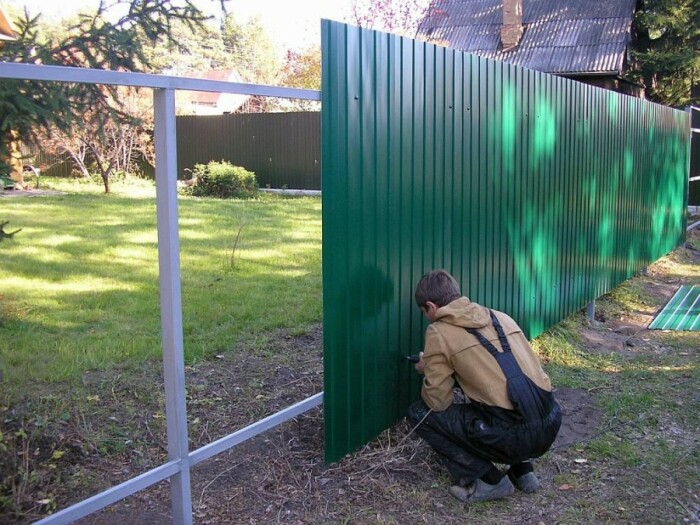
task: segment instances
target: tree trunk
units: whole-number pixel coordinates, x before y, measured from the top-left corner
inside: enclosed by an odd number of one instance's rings
[[[80,154],[80,152],[74,151],[70,145],[64,142],[60,146],[64,152],[68,154],[73,160],[74,165],[80,172],[83,177],[87,178],[91,177],[89,171],[85,165],[84,159],[85,155],[84,153]]]
[[[113,152],[110,161],[106,168],[103,157],[93,143],[85,139],[82,139],[86,146],[89,148],[93,155],[103,181],[105,189],[105,193],[110,193],[110,176],[114,168],[115,159],[118,152]]]
[[[10,176],[12,180],[19,184],[18,186],[23,187],[24,183],[23,176],[23,167],[21,149],[21,144],[19,138],[19,134],[15,131],[9,131],[9,142],[8,146],[9,152],[9,159],[7,159],[9,165],[11,169]]]

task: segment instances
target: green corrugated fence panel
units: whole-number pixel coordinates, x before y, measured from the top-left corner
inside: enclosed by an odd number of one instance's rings
[[[419,379],[403,356],[421,350],[425,323],[412,298],[417,280],[430,269],[444,268],[453,273],[473,300],[510,313],[532,338],[684,242],[689,133],[688,114],[579,83],[408,39],[324,20],[322,42],[322,135],[325,458],[331,462],[368,441],[400,418],[419,393]]]
[[[688,331],[700,331],[700,286],[685,285],[680,287],[669,302],[653,321],[650,325],[649,329]]]

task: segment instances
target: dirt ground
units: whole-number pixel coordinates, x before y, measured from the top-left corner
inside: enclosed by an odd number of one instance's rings
[[[195,522],[200,524],[331,523],[460,523],[464,517],[444,490],[448,479],[430,449],[410,432],[406,423],[399,424],[359,451],[332,465],[323,465],[323,413],[319,407],[195,467],[192,473]],[[294,365],[275,368],[271,376],[264,373],[268,368],[267,357],[258,355],[237,364],[230,356],[222,356],[214,362],[202,364],[189,372],[188,390],[201,393],[190,397],[191,421],[207,421],[193,437],[201,445],[228,431],[231,421],[253,420],[322,390],[321,349],[322,333],[320,325],[310,334],[300,337],[281,336],[277,339],[278,349],[300,357]],[[80,524],[146,523],[154,525],[171,523],[169,487],[163,483],[112,506],[99,514],[80,520]],[[557,396],[564,412],[564,423],[554,446],[555,450],[570,447],[599,432],[601,412],[595,408],[592,396],[583,390],[559,389]],[[99,459],[96,465],[81,464],[80,470],[99,470],[104,481],[120,482],[134,465]],[[417,488],[427,485],[436,497],[431,515],[423,515],[423,505],[416,507],[411,502]],[[523,497],[523,507],[517,514],[530,520],[538,517],[541,510],[530,509]],[[553,472],[538,470],[542,482],[547,484]],[[256,407],[249,407],[250,397],[262,402]],[[246,377],[247,386],[240,387],[236,378]],[[345,521],[357,510],[356,521]],[[557,505],[557,500],[550,500],[548,505]]]
[[[27,197],[39,196],[52,195],[57,195],[61,193],[55,190],[41,189],[33,189],[29,188],[27,189],[16,189],[10,190],[0,191],[0,198]]]
[[[604,417],[597,390],[558,388],[555,393],[565,413],[561,430],[552,450],[535,464],[543,489],[535,495],[517,494],[506,501],[467,507],[451,498],[446,490],[450,480],[432,452],[403,421],[358,451],[331,465],[323,464],[323,408],[317,408],[192,468],[193,515],[196,524],[305,524],[522,523],[544,525],[559,523],[583,523],[700,523],[698,486],[659,489],[658,497],[676,512],[655,512],[655,501],[644,494],[633,509],[627,501],[641,479],[654,485],[649,472],[639,465],[627,469],[586,460],[582,446],[615,427],[616,420]],[[85,413],[80,426],[67,423],[60,438],[62,449],[68,451],[61,464],[61,485],[47,488],[62,508],[162,463],[166,455],[161,382],[157,368],[129,374],[88,372],[82,380],[95,408]],[[197,448],[322,390],[322,329],[320,325],[301,337],[280,332],[270,340],[235,353],[221,355],[187,368],[190,449]],[[633,357],[679,350],[663,346],[647,328],[656,311],[628,311],[581,330],[585,351],[596,354],[619,353]],[[164,481],[77,522],[84,525],[139,524],[158,525],[171,523],[169,485]],[[652,269],[644,285],[664,302],[682,284],[680,278]],[[690,450],[688,462],[697,460],[698,434],[663,422],[675,441]],[[591,498],[606,501],[606,507],[588,515],[585,502]],[[700,264],[700,251],[684,250],[696,266]]]

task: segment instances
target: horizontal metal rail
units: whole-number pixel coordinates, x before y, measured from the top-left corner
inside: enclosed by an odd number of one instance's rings
[[[194,78],[124,72],[57,66],[47,66],[28,64],[0,62],[0,78],[64,82],[72,82],[93,84],[114,85],[160,89],[166,89],[241,94],[320,101],[321,97],[320,91],[243,83],[198,79]]]
[[[86,516],[180,472],[182,460],[177,460],[166,463],[149,471],[60,511],[37,522],[36,525],[64,525]],[[187,458],[192,466],[234,447],[323,403],[323,391],[304,400],[202,447],[190,453]]]
[[[152,485],[170,477],[180,471],[180,460],[168,462],[145,473],[124,482],[60,511],[37,522],[36,525],[64,525],[86,516]]]
[[[311,409],[323,403],[323,391],[300,402],[220,439],[202,447],[192,452],[189,457],[191,461],[192,466],[235,446]]]

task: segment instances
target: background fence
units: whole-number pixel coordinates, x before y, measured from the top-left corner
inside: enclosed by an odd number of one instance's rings
[[[59,153],[47,152],[37,147],[31,148],[22,144],[23,165],[31,165],[40,170],[41,176],[64,177],[70,177],[73,171],[71,157],[66,153]]]
[[[177,116],[177,145],[179,177],[183,175],[183,169],[192,169],[195,164],[226,160],[256,173],[260,186],[264,187],[321,190],[320,141],[320,112],[293,112],[289,113],[270,113],[205,116]]]
[[[689,185],[689,193],[688,205],[700,206],[700,107],[691,107],[689,109],[691,116],[691,149],[690,172],[689,176],[690,180]]]
[[[512,314],[531,338],[639,271],[684,241],[689,152],[689,115],[685,113],[587,85],[411,40],[324,20],[322,42],[324,372],[326,459],[331,462],[371,439],[403,415],[407,406],[418,395],[419,379],[403,356],[420,351],[425,325],[411,297],[421,275],[435,267],[452,271],[472,300]]]

